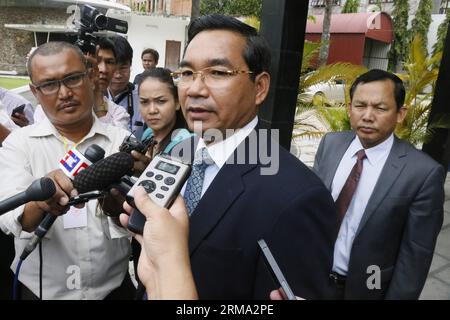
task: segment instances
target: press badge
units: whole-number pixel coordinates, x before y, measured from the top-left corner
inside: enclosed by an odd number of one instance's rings
[[[63,214],[64,229],[79,228],[88,226],[87,225],[87,208],[85,205],[83,208],[79,209],[72,206],[68,212],[64,215]]]

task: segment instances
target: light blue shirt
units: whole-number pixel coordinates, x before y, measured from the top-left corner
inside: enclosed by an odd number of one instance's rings
[[[392,147],[394,140],[392,133],[389,138],[376,146],[365,150],[366,157],[363,161],[363,169],[355,192],[341,225],[335,245],[334,250],[334,257],[332,270],[342,275],[346,275],[348,271],[348,267],[351,250],[360,222],[372,193]],[[356,154],[359,150],[364,149],[357,135],[350,145],[342,158],[335,175],[331,187],[333,199],[336,201],[357,159]]]

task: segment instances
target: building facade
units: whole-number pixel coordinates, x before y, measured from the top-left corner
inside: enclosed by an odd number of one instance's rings
[[[392,13],[394,0],[360,0],[359,8],[358,12],[367,12],[377,10],[378,12],[377,5],[379,1],[381,6],[381,11],[390,14]],[[314,15],[319,15],[324,13],[325,0],[310,0],[309,14]],[[450,0],[433,0],[433,14],[444,13],[446,12],[446,7],[450,8]],[[341,13],[341,12],[347,0],[333,0],[333,14]],[[414,15],[417,10],[420,0],[409,0],[410,9],[409,12],[410,15]]]
[[[162,15],[167,16],[182,16],[187,17],[191,15],[192,0],[117,0],[117,2],[128,6],[135,12],[140,12],[150,14]]]

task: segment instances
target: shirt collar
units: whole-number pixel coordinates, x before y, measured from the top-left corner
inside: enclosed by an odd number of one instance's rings
[[[35,125],[33,129],[30,134],[31,137],[42,137],[46,136],[53,135],[59,139],[61,139],[61,135],[46,116],[42,121]],[[79,143],[81,143],[85,140],[92,137],[96,134],[104,135],[108,140],[110,140],[107,129],[107,124],[103,123],[96,117],[93,112],[94,123],[89,132]]]
[[[371,165],[375,165],[382,159],[385,154],[389,153],[392,147],[394,140],[394,136],[392,132],[391,134],[386,140],[379,144],[371,148],[365,149],[365,153],[368,160]],[[349,148],[350,153],[352,157],[356,157],[356,152],[362,149],[364,149],[358,136],[355,136],[355,138],[352,142]]]
[[[258,122],[258,117],[256,116],[253,120],[243,127],[236,130],[232,135],[221,141],[207,146],[202,138],[200,138],[196,150],[197,151],[205,147],[206,147],[209,154],[211,158],[218,167],[221,168],[239,145],[250,133],[256,126]]]

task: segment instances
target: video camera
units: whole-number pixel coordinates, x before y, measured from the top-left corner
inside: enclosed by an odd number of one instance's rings
[[[83,5],[80,10],[80,20],[76,22],[79,26],[78,38],[75,43],[84,53],[88,53],[95,54],[96,49],[97,39],[93,34],[95,32],[105,30],[126,34],[128,30],[128,23],[125,21],[109,17],[99,12],[96,8],[89,5]]]

